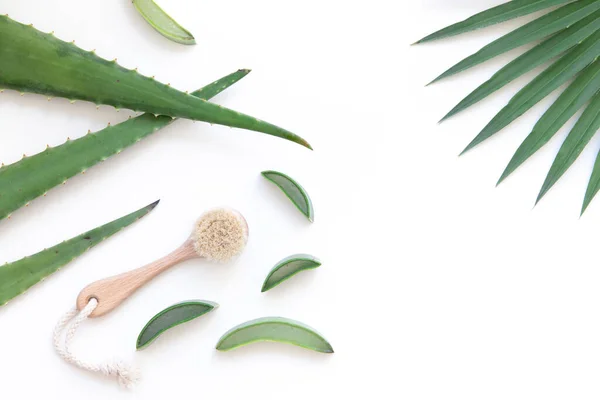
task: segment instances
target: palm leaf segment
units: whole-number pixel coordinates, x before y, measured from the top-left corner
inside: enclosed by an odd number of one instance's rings
[[[499,179],[499,184],[553,137],[568,120],[580,110],[584,111],[563,143],[550,169],[539,193],[536,203],[546,194],[575,161],[600,127],[600,28],[600,0],[513,0],[475,15],[468,19],[440,30],[416,42],[421,43],[457,35],[539,11],[549,9],[547,13],[485,46],[480,50],[451,67],[435,79],[432,83],[461,72],[528,43],[541,42],[509,63],[458,103],[442,120],[446,119],[470,107],[519,77],[539,66],[551,61],[554,62],[516,94],[465,148],[464,153],[500,131],[551,93],[566,83],[570,82],[568,86],[540,119],[515,153]],[[582,214],[600,189],[600,151],[591,175],[581,211]]]

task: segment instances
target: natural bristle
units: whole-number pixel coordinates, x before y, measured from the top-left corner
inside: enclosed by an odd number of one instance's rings
[[[207,212],[200,217],[195,226],[193,236],[195,249],[198,255],[207,259],[222,262],[226,262],[239,255],[243,250],[248,239],[248,226],[243,216],[236,211],[228,209],[219,208]]]

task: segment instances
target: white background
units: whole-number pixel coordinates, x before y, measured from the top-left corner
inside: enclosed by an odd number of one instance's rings
[[[457,154],[538,69],[463,114],[439,126],[435,122],[472,89],[524,49],[515,51],[427,89],[423,85],[455,62],[531,17],[438,43],[412,47],[408,44],[439,28],[499,3],[495,0],[325,1],[284,2],[271,0],[202,2],[163,0],[160,4],[196,37],[198,44],[190,48],[169,42],[149,27],[127,0],[85,1],[0,0],[1,12],[90,50],[179,88],[190,91],[239,68],[253,68],[252,73],[214,101],[291,129],[311,142],[316,151],[261,134],[186,121],[176,123],[62,186],[0,223],[0,261],[12,261],[121,216],[159,198],[162,203],[148,216],[98,246],[0,310],[0,382],[3,398],[119,399],[124,398],[288,399],[361,397],[383,399],[597,399],[600,351],[598,246],[599,200],[579,220],[579,208],[599,144],[596,137],[568,173],[535,209],[533,203],[566,129],[497,189],[494,184],[515,150],[555,94],[492,139],[459,159]],[[114,382],[66,366],[53,352],[50,339],[55,320],[72,305],[79,290],[94,280],[137,267],[158,258],[185,240],[197,215],[216,204],[237,207],[249,221],[252,238],[245,253],[234,265],[216,266],[195,260],[182,264],[143,289],[112,314],[84,325],[75,347],[87,359],[102,360],[113,355],[134,361],[142,370],[143,380],[133,392],[121,391]],[[7,164],[43,148],[123,120],[133,113],[95,105],[6,91],[0,95],[0,161]],[[313,325],[331,341],[337,353],[325,355],[278,344],[257,344],[222,354],[213,349],[219,335],[238,323],[264,315],[282,315]],[[195,297],[219,302],[218,311],[170,331],[141,353],[133,350],[138,332],[151,315],[173,303]],[[323,267],[303,274],[266,294],[259,293],[265,275],[277,260],[295,252],[309,252],[323,259]],[[311,193],[316,211],[316,223],[308,224],[278,190],[259,176],[261,169],[278,169],[296,178]]]

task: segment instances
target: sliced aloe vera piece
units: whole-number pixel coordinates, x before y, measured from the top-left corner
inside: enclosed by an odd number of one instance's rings
[[[174,327],[197,318],[214,310],[220,306],[216,303],[207,301],[193,300],[195,301],[186,301],[175,304],[156,314],[144,327],[137,338],[136,345],[137,350],[141,350],[149,345],[161,335],[168,330]]]
[[[286,343],[323,353],[334,353],[333,348],[325,338],[312,328],[300,322],[286,318],[280,317],[263,317],[243,323],[231,329],[222,336],[216,345],[216,349],[222,351],[226,351],[255,342],[265,341]]]
[[[158,201],[141,209],[109,223],[94,229],[36,254],[0,267],[0,307],[21,294],[82,254],[96,245],[147,214],[156,207]]]
[[[269,273],[264,282],[262,287],[261,292],[265,292],[280,284],[300,272],[305,270],[317,268],[317,267],[321,266],[321,261],[312,255],[304,254],[296,254],[279,261]]]
[[[268,171],[263,171],[262,174],[265,178],[276,184],[302,213],[308,218],[310,222],[314,222],[314,210],[311,199],[305,189],[293,179],[286,175],[280,172],[270,170]]]
[[[194,36],[187,30],[180,25],[163,10],[152,0],[133,0],[132,2],[137,10],[142,16],[154,29],[167,38],[175,42],[187,45],[191,45],[196,44]]]

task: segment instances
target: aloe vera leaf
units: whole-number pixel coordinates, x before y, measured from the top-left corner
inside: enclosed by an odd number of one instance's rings
[[[148,346],[161,335],[168,330],[174,327],[197,318],[214,310],[220,306],[216,303],[207,301],[194,300],[192,301],[186,301],[175,304],[163,310],[150,319],[141,331],[136,342],[136,349],[140,350]]]
[[[597,93],[600,88],[600,61],[596,61],[584,70],[571,85],[567,88],[544,114],[539,120],[532,131],[518,148],[499,179],[498,184],[504,180],[532,155],[550,140],[563,125]]]
[[[536,12],[554,6],[574,1],[572,0],[513,0],[476,14],[465,20],[451,25],[437,31],[423,38],[415,43],[416,44],[437,40],[461,34],[493,25]]]
[[[151,26],[162,35],[175,42],[186,45],[191,45],[196,44],[195,39],[191,33],[179,24],[163,10],[152,0],[133,0],[132,2],[136,9]]]
[[[543,16],[513,31],[485,46],[480,50],[451,67],[431,82],[433,83],[473,67],[506,52],[531,42],[542,39],[564,29],[600,9],[600,3],[596,0],[581,0],[566,5]]]
[[[269,170],[261,173],[265,178],[277,185],[299,210],[307,217],[310,222],[314,222],[314,208],[311,200],[308,194],[304,188],[294,180],[288,176],[280,172]]]
[[[325,338],[312,328],[298,321],[280,317],[264,317],[243,323],[233,328],[227,332],[221,337],[216,346],[216,350],[226,351],[255,342],[265,341],[286,343],[323,353],[334,353],[333,348]]]
[[[549,61],[553,58],[560,55],[591,35],[598,30],[600,19],[600,11],[598,11],[553,36],[537,46],[521,55],[501,69],[457,104],[450,112],[442,118],[441,122],[455,115],[482,100],[488,96],[524,74]]]
[[[568,52],[518,92],[510,101],[484,128],[468,145],[460,154],[463,154],[501,130],[526,112],[553,91],[568,81],[595,60],[600,51],[600,30],[599,30]]]
[[[168,116],[157,116],[147,113],[113,126],[109,126],[102,130],[65,143],[53,148],[48,147],[44,152],[24,158],[15,163],[0,168],[0,220],[4,219],[14,211],[75,175],[81,173],[166,126],[175,120]],[[205,99],[210,99],[240,80],[250,72],[250,70],[239,70],[216,81],[193,93],[194,96]]]
[[[156,207],[158,201],[139,210],[66,241],[33,255],[0,267],[0,306],[4,305],[12,299],[23,293],[73,260],[91,248],[144,216]]]
[[[565,140],[556,156],[536,199],[536,205],[543,197],[562,176],[575,161],[600,127],[600,92],[597,92]]]
[[[21,24],[5,16],[0,16],[0,87],[14,90],[87,101],[156,114],[184,118],[261,132],[288,140],[310,148],[306,141],[295,134],[271,124],[217,105],[179,91],[152,78],[140,75],[134,70],[129,70],[117,64],[116,60],[110,61],[100,58],[92,51],[85,51],[72,44],[58,39],[51,34],[42,33],[31,26]]]
[[[321,266],[321,261],[312,255],[304,254],[296,254],[285,258],[277,263],[268,274],[262,286],[261,292],[265,292],[271,289],[297,274],[305,270],[314,269]]]

